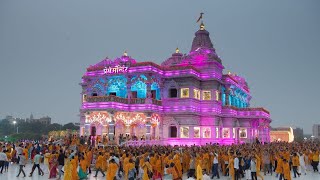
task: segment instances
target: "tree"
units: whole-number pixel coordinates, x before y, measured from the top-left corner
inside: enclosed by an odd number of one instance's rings
[[[63,130],[68,130],[66,129],[75,130],[79,130],[79,127],[74,125],[74,123],[67,123],[69,124],[65,124],[63,127]]]
[[[50,132],[51,131],[56,131],[61,130],[63,126],[59,124],[55,123],[51,124],[46,127],[46,133]]]

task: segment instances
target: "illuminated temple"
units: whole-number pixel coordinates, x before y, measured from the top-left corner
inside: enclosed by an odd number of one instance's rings
[[[244,78],[231,73],[223,74],[224,67],[220,58],[217,54],[209,36],[209,32],[205,30],[202,22],[200,28],[196,33],[189,53],[183,55],[178,49],[166,60],[160,65],[153,62],[138,62],[126,53],[122,56],[113,60],[107,58],[96,64],[88,67],[81,80],[82,96],[80,114],[80,135],[88,136],[99,141],[104,136],[110,140],[118,143],[121,134],[126,137],[126,144],[131,145],[150,144],[177,145],[181,144],[188,145],[202,145],[208,143],[216,143],[225,144],[254,142],[258,138],[260,142],[270,142],[270,125],[271,121],[269,112],[263,108],[250,107],[251,94],[248,85]]]

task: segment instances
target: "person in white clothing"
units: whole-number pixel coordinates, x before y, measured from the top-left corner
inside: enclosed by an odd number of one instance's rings
[[[0,173],[2,174],[3,173],[3,169],[6,161],[8,161],[7,155],[6,154],[4,149],[3,152],[0,152],[0,166],[1,170]]]
[[[239,172],[239,159],[240,158],[236,157],[234,159],[234,166],[235,180],[238,180],[240,175]]]
[[[305,156],[303,152],[299,153],[298,152],[300,166],[299,167],[299,173],[302,173],[300,174],[304,173],[306,176],[306,167],[305,160]]]

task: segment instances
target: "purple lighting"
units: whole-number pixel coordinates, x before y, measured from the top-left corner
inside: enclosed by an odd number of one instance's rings
[[[233,73],[223,74],[224,66],[214,47],[208,32],[203,27],[195,33],[190,53],[184,54],[177,48],[173,54],[160,65],[153,62],[138,62],[129,56],[126,52],[120,57],[112,60],[107,58],[96,64],[88,67],[81,80],[80,84],[82,88],[81,95],[80,122],[80,135],[91,135],[92,127],[96,127],[96,135],[107,134],[112,139],[120,134],[127,134],[144,137],[146,141],[130,141],[126,144],[137,146],[146,144],[153,145],[157,144],[172,145],[204,145],[208,143],[218,143],[224,145],[236,143],[252,143],[257,137],[262,143],[270,141],[269,130],[271,120],[269,112],[263,108],[254,108],[250,107],[251,96],[248,85],[245,79]],[[105,117],[93,116],[104,113]]]

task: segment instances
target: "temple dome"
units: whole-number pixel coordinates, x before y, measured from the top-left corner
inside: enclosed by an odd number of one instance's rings
[[[195,34],[195,36],[192,43],[191,51],[194,51],[199,48],[206,48],[213,49],[213,45],[210,38],[209,33],[209,32],[205,30],[204,25],[205,24],[201,23],[200,28]]]
[[[181,53],[180,52],[178,48],[177,48],[175,52],[176,53],[173,53],[171,57],[164,61],[161,65],[164,66],[175,66],[180,64],[182,60],[183,54]]]

